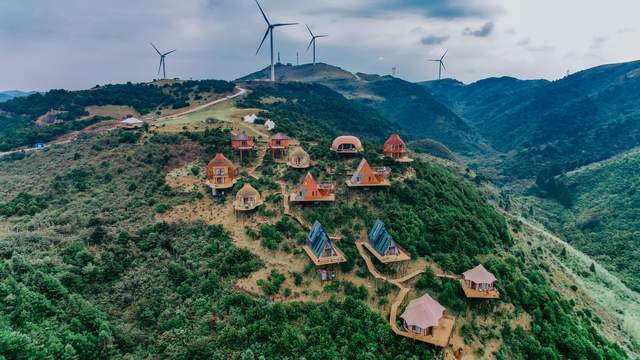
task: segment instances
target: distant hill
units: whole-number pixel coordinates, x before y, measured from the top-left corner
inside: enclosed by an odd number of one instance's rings
[[[427,92],[422,86],[390,76],[382,76],[361,73],[353,74],[338,67],[318,62],[316,65],[308,64],[298,66],[278,64],[276,68],[276,76],[279,81],[313,82],[322,84],[340,93],[346,97],[376,110],[386,118],[408,130],[414,139],[430,138],[442,143],[456,152],[469,154],[479,151],[486,151],[488,147],[483,142],[479,135],[459,117]],[[269,67],[236,80],[238,81],[263,80],[268,78]]]
[[[27,96],[35,93],[37,93],[33,91],[27,92],[14,90],[12,91],[6,91],[0,92],[0,102],[4,102],[14,98]]]
[[[512,78],[490,78],[468,85],[452,83],[423,83],[424,87],[449,103],[454,111],[476,129],[497,150],[511,153],[503,167],[503,172],[509,176],[519,178],[535,176],[539,172],[554,168],[559,172],[570,170],[582,165],[601,160],[640,145],[640,83],[640,61],[605,65],[582,71],[553,82],[541,80],[520,80]]]
[[[640,225],[640,215],[638,211],[640,200],[640,148],[639,148],[604,161],[591,164],[570,172],[563,177],[574,198],[574,206],[569,209],[556,206],[545,201],[540,202],[545,211],[540,214],[546,225],[565,237],[571,244],[593,257],[614,273],[628,286],[636,291],[640,291],[640,284],[636,281],[640,275],[640,254],[637,250],[640,243],[639,231]]]

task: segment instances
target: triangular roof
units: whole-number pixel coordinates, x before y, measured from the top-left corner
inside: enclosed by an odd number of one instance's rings
[[[417,326],[423,329],[435,326],[437,326],[440,319],[443,315],[445,308],[427,294],[426,292],[424,295],[409,302],[404,312],[400,317],[410,326]]]
[[[221,153],[217,153],[213,159],[209,162],[208,166],[210,167],[214,166],[216,167],[220,167],[225,166],[232,167],[234,166],[232,162]]]
[[[285,134],[280,132],[278,133],[277,133],[270,138],[273,140],[286,140],[290,138]]]
[[[395,244],[395,241],[392,237],[388,232],[383,222],[379,218],[374,224],[372,228],[369,233],[368,238],[369,242],[379,254],[384,256],[389,246]]]
[[[363,158],[359,164],[356,170],[353,174],[351,180],[352,183],[357,183],[361,182],[361,181],[369,176],[373,176],[375,175],[373,170],[366,159]],[[358,176],[361,175],[360,181],[359,180]]]
[[[401,145],[406,146],[406,145],[402,139],[396,134],[392,134],[385,143],[384,146],[399,145]]]
[[[333,247],[330,239],[320,222],[316,220],[307,236],[307,244],[316,256],[317,257],[321,257],[327,245]]]
[[[313,177],[310,172],[307,172],[307,173],[303,182],[301,185],[301,188],[304,188],[310,191],[318,188],[318,184]]]
[[[309,158],[309,154],[302,148],[303,147],[297,146],[291,153],[290,157],[298,156],[300,157]]]
[[[483,264],[479,264],[479,265],[463,273],[464,279],[469,280],[477,284],[489,284],[495,282],[496,280],[495,276],[490,272],[484,268]]]

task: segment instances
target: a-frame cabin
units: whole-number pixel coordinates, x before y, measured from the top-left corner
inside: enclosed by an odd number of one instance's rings
[[[336,276],[335,265],[346,261],[344,254],[335,246],[323,227],[320,222],[316,220],[307,236],[306,242],[303,248],[311,260],[318,269],[322,281],[335,279]]]
[[[384,187],[392,185],[387,178],[390,170],[384,167],[372,168],[369,164],[367,160],[363,158],[359,164],[356,170],[351,177],[351,178],[346,181],[347,187]]]
[[[335,196],[332,192],[333,188],[333,184],[329,183],[318,183],[309,172],[307,174],[303,182],[294,192],[290,194],[289,200],[292,202],[302,203],[325,202],[331,202],[335,201]]]
[[[364,243],[364,245],[381,263],[390,263],[410,260],[408,253],[398,245],[386,228],[383,222],[379,218],[374,224],[368,235],[368,242]]]

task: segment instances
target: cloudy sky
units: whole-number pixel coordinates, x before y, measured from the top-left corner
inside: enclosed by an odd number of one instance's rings
[[[491,76],[507,75],[522,78],[559,78],[569,71],[573,72],[600,64],[640,59],[640,49],[638,45],[640,1],[634,0],[369,0],[262,0],[263,7],[273,22],[295,21],[308,24],[317,33],[327,33],[329,37],[318,40],[318,60],[356,71],[388,75],[394,65],[398,67],[398,76],[413,81],[432,79],[438,74],[436,64],[425,62],[448,50],[445,76],[468,82]],[[98,84],[149,80],[156,76],[158,58],[148,42],[154,42],[161,50],[179,49],[167,59],[167,75],[173,77],[235,79],[268,64],[268,46],[256,56],[255,52],[266,27],[253,0],[3,0],[0,4],[0,89],[43,90],[54,88],[86,88]],[[309,40],[305,25],[276,29],[276,46],[284,62],[296,63],[296,52],[300,53],[300,63],[310,62],[310,52],[305,52]]]

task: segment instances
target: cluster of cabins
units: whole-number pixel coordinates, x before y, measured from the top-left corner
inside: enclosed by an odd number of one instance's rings
[[[447,342],[451,332],[452,322],[444,314],[446,309],[427,294],[411,301],[400,316],[404,329],[417,339],[438,344],[434,339],[448,331]],[[337,247],[320,222],[316,221],[309,232],[303,249],[316,268],[322,281],[329,281],[335,279],[337,274],[336,265],[346,261],[344,253]],[[363,245],[380,263],[389,264],[405,262],[411,259],[409,253],[396,242],[381,220],[377,220],[373,225]],[[461,286],[467,298],[499,298],[499,293],[493,286],[497,279],[481,265],[462,273]],[[274,161],[287,163],[290,167],[300,169],[308,168],[312,163],[307,151],[298,146],[289,153],[291,142],[289,137],[281,132],[270,137],[268,146]],[[334,184],[316,181],[311,174],[307,173],[302,183],[289,196],[289,201],[295,203],[335,202]],[[207,185],[215,192],[231,188],[237,180],[238,168],[222,154],[218,153],[207,166]],[[366,159],[362,159],[351,177],[346,180],[347,187],[382,187],[391,185],[388,179],[389,172],[388,168],[375,168],[370,166]],[[247,183],[237,193],[233,207],[238,211],[250,211],[260,206],[262,202],[259,192]],[[398,135],[394,134],[384,144],[384,155],[400,162],[410,162],[407,153],[407,146]],[[363,151],[363,146],[359,139],[353,136],[339,136],[331,143],[331,150],[339,154],[356,154]],[[241,157],[256,149],[253,137],[242,134],[232,138],[231,143],[232,149],[240,153]]]

